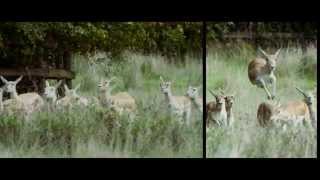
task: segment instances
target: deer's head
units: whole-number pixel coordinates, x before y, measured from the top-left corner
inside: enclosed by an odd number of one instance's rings
[[[47,99],[51,99],[56,100],[57,98],[57,93],[56,95],[57,90],[62,83],[62,80],[60,80],[56,85],[52,86],[50,84],[47,80],[45,83],[46,83],[46,86],[44,90],[44,97]]]
[[[0,78],[5,85],[4,86],[4,91],[9,92],[7,93],[12,93],[16,92],[16,85],[22,80],[23,76],[21,76],[17,79],[14,81],[10,81],[6,80],[3,76],[0,76]]]
[[[163,92],[165,94],[169,94],[171,91],[171,82],[167,81],[164,81],[161,75],[160,78],[160,82],[161,80],[160,84],[160,88],[161,92]]]
[[[189,86],[187,91],[186,96],[190,97],[190,98],[194,99],[199,96],[197,95],[199,94],[198,91],[198,87],[195,87]]]
[[[259,50],[264,56],[267,62],[268,67],[272,70],[274,70],[276,67],[277,62],[279,54],[280,54],[280,50],[282,49],[278,49],[275,54],[269,54],[265,52],[265,51],[260,48],[258,48]]]

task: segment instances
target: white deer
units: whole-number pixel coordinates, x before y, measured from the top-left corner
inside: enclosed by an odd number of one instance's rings
[[[187,91],[186,96],[189,97],[193,105],[193,107],[202,113],[203,113],[203,98],[199,96],[198,88],[196,87],[189,86]]]
[[[268,97],[268,99],[274,99],[274,98],[276,94],[276,78],[274,74],[275,69],[276,67],[277,59],[279,55],[280,51],[280,48],[275,54],[271,55],[270,55],[265,52],[261,49],[259,48],[260,52],[265,56],[265,59],[261,58],[257,58],[253,60],[249,63],[248,69],[248,73],[249,79],[252,84],[264,89]],[[273,86],[272,93],[272,95],[270,92],[267,87],[269,84]]]
[[[132,118],[134,114],[135,113],[137,108],[135,100],[131,95],[126,92],[119,92],[115,94],[112,95],[111,92],[112,91],[111,82],[115,79],[114,77],[110,79],[101,80],[98,85],[99,90],[99,94],[98,98],[101,105],[110,109],[114,110],[121,115],[125,112],[129,113],[129,114]]]
[[[209,127],[211,121],[214,125],[223,126],[224,126],[228,124],[227,121],[227,113],[226,109],[225,96],[216,94],[213,91],[209,90],[210,93],[215,97],[215,101],[211,101],[206,104],[206,121],[207,127]]]
[[[46,85],[44,92],[44,98],[47,102],[49,106],[48,109],[51,109],[56,107],[57,101],[58,99],[57,94],[57,90],[62,83],[62,80],[60,80],[56,85],[52,86],[50,84],[48,81],[45,81]]]
[[[177,117],[180,122],[184,119],[188,126],[191,122],[190,123],[191,106],[191,102],[189,98],[185,96],[175,96],[172,94],[171,87],[171,82],[167,81],[165,82],[161,76],[160,77],[160,89],[163,94],[164,94],[166,103],[168,105],[168,109],[171,117]]]
[[[80,84],[79,84],[73,89],[69,89],[67,85],[65,83],[64,85],[65,93],[65,97],[62,98],[56,101],[58,102],[56,103],[58,108],[62,108],[66,107],[70,109],[69,110],[76,106],[81,107],[87,107],[89,104],[90,106],[90,100],[87,98],[79,95],[77,91],[79,90],[80,86]]]
[[[27,120],[29,117],[33,112],[40,111],[44,104],[44,102],[40,95],[36,93],[32,92],[33,93],[26,93],[18,95],[16,88],[16,85],[22,80],[23,76],[20,76],[17,80],[13,81],[9,81],[4,78],[5,77],[0,76],[0,78],[5,85],[4,86],[4,91],[10,93],[10,99],[3,102],[4,108],[13,109],[11,108],[16,108],[16,110],[21,110],[24,115],[24,118],[25,116]]]

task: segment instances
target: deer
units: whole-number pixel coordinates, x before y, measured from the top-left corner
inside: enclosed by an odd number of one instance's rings
[[[257,49],[263,54],[265,58],[256,58],[249,63],[248,68],[248,75],[250,82],[260,88],[263,88],[267,95],[268,99],[274,99],[276,95],[276,77],[274,74],[276,67],[278,57],[281,49],[278,49],[275,54],[269,55],[271,54],[268,54],[260,48]],[[268,88],[266,86],[270,84],[272,87],[272,95],[270,92]]]
[[[192,103],[193,107],[199,111],[199,112],[203,113],[203,101],[202,97],[199,97],[198,88],[196,87],[189,86],[187,90],[186,96],[189,97]]]
[[[235,94],[228,95],[224,95],[226,94],[222,91],[220,91],[222,95],[223,95],[225,100],[225,104],[227,115],[227,121],[229,126],[233,124],[234,122],[233,107],[233,106],[235,99]]]
[[[316,118],[315,113],[312,106],[313,102],[312,96],[304,92],[300,89],[296,87],[297,90],[304,96],[304,100],[298,100],[290,101],[283,105],[278,102],[270,101],[261,103],[258,108],[257,115],[258,122],[260,126],[265,127],[269,126],[273,123],[277,125],[288,124],[292,124],[295,126],[300,126],[305,122],[314,126],[315,128],[316,122]]]
[[[100,103],[100,105],[109,109],[114,110],[120,115],[122,115],[124,111],[132,115],[135,113],[137,108],[135,100],[131,95],[126,92],[119,92],[115,94],[111,94],[112,89],[111,84],[113,80],[114,82],[115,77],[111,77],[113,78],[101,80],[98,84],[99,94],[98,99]]]
[[[28,93],[26,93],[18,95],[16,88],[16,86],[23,78],[23,76],[21,76],[17,79],[14,81],[10,81],[6,80],[3,76],[0,76],[0,78],[5,85],[4,86],[4,91],[10,94],[10,99],[4,102],[4,106],[9,105],[15,106],[16,105],[12,105],[12,103],[17,105],[18,108],[18,105],[20,110],[22,108],[25,115],[26,119],[29,119],[29,116],[34,112],[40,111],[44,104],[44,102],[42,98],[39,94],[34,92]],[[15,103],[12,102],[14,101]]]
[[[50,84],[47,80],[45,82],[46,86],[44,90],[44,98],[47,102],[49,106],[48,105],[48,109],[51,109],[56,107],[57,101],[58,99],[57,94],[57,90],[60,86],[62,84],[62,80],[59,81],[56,85],[52,86]]]
[[[10,116],[20,114],[18,115],[23,115],[23,103],[22,105],[21,101],[17,101],[13,99],[8,99],[10,100],[3,101],[3,96],[4,90],[1,86],[0,88],[0,115],[8,115]]]
[[[62,98],[58,100],[57,99],[56,105],[59,107],[57,108],[66,107],[70,109],[71,109],[76,106],[81,107],[88,107],[90,104],[91,103],[89,99],[85,97],[79,95],[78,92],[79,89],[81,84],[79,84],[73,89],[69,89],[67,85],[65,84],[64,83],[65,96]]]
[[[172,94],[171,87],[171,82],[169,81],[164,81],[161,75],[160,78],[160,89],[162,93],[163,93],[165,98],[165,102],[168,106],[169,113],[171,117],[176,117],[181,123],[183,119],[185,121],[187,125],[190,125],[191,121],[190,123],[191,105],[192,107],[191,102],[189,98],[185,96],[175,96]]]
[[[208,102],[206,105],[206,123],[208,128],[210,124],[210,121],[215,125],[221,126],[229,124],[227,122],[227,114],[226,107],[225,96],[216,94],[211,90],[208,91],[215,97],[215,101]]]

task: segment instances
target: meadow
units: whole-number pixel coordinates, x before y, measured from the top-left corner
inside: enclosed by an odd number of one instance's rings
[[[234,120],[234,124],[232,127],[218,128],[208,128],[206,134],[206,147],[207,157],[212,158],[227,158],[231,157],[246,158],[301,158],[299,157],[313,158],[317,156],[317,135],[315,130],[307,127],[297,128],[289,127],[286,132],[275,128],[263,128],[258,126],[258,122],[256,117],[259,104],[267,100],[267,97],[263,89],[258,88],[250,83],[247,70],[249,61],[258,56],[263,57],[253,47],[247,44],[241,44],[230,48],[208,47],[207,65],[206,88],[218,92],[219,89],[224,90],[226,94],[236,94],[235,102],[233,106]],[[277,78],[277,100],[284,104],[290,100],[302,100],[303,98],[294,87],[299,87],[307,91],[313,90],[317,80],[316,70],[317,58],[317,51],[316,47],[310,46],[304,53],[300,47],[286,47],[281,50],[275,74]],[[212,95],[207,91],[206,96],[206,102],[210,101],[214,99]],[[277,49],[266,48],[266,52],[273,53]]]
[[[202,62],[192,56],[187,56],[185,65],[168,63],[165,57],[158,55],[143,55],[135,53],[126,52],[121,61],[113,60],[102,54],[99,59],[80,55],[73,55],[73,68],[76,74],[73,85],[81,83],[79,94],[89,96],[98,96],[98,83],[101,79],[113,77],[117,78],[113,85],[113,92],[126,91],[135,98],[138,106],[138,112],[133,122],[125,115],[119,116],[113,112],[98,106],[94,106],[87,108],[79,108],[71,111],[55,112],[44,111],[34,114],[31,120],[27,122],[15,117],[0,116],[0,157],[98,157],[107,158],[168,157],[182,158],[191,157],[202,157],[202,114],[196,111],[192,115],[193,123],[189,126],[180,123],[167,115],[163,100],[164,96],[160,90],[160,75],[166,80],[172,81],[172,90],[175,95],[185,95],[188,85],[202,86]]]

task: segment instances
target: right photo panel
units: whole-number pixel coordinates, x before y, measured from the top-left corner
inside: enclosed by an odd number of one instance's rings
[[[206,129],[206,158],[317,158],[317,22],[206,22],[207,26],[206,41],[206,109],[205,113]]]

